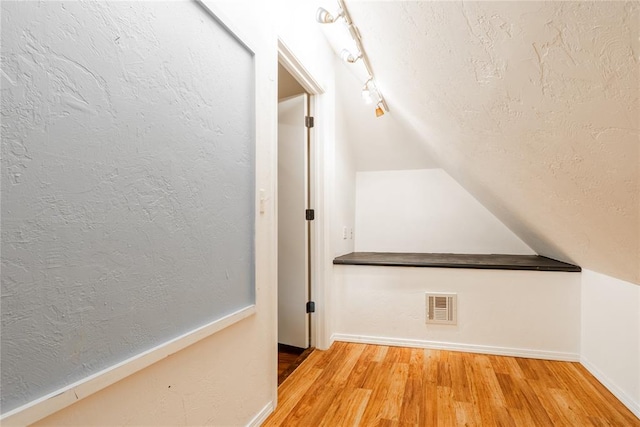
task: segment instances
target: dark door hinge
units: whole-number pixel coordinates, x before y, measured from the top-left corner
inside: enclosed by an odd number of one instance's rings
[[[315,302],[311,301],[310,301],[306,303],[306,313],[314,313],[315,311]]]
[[[310,221],[315,219],[315,211],[312,209],[306,209],[305,214],[305,216],[306,220]]]
[[[312,116],[305,116],[305,126],[308,128],[313,128],[314,126],[314,117]]]

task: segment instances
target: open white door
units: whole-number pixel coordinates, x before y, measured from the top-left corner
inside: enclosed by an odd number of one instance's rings
[[[308,176],[308,133],[305,124],[307,113],[307,94],[301,94],[280,101],[278,111],[278,288],[278,343],[301,348],[309,348],[309,316],[306,312],[309,286],[308,265],[308,229],[305,213],[307,206]]]

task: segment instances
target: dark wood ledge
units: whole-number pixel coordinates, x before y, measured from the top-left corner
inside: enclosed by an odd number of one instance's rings
[[[380,266],[409,267],[454,268],[513,270],[554,271],[565,272],[581,272],[581,267],[538,255],[514,255],[492,254],[455,254],[433,253],[401,253],[379,252],[353,252],[334,259],[333,264],[340,265],[357,265]]]

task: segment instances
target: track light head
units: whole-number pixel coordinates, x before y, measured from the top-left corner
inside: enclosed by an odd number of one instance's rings
[[[381,102],[377,104],[377,107],[375,111],[376,117],[380,117],[384,115],[385,114],[383,106]]]
[[[359,59],[363,56],[362,55],[354,56],[349,50],[345,49],[344,48],[341,52],[340,56],[342,60],[348,63],[354,63]]]
[[[332,14],[322,7],[317,8],[316,17],[316,21],[323,24],[332,23],[336,21],[339,18],[343,16],[343,12],[341,10],[338,15],[334,17]]]
[[[373,77],[370,76],[368,80],[364,83],[361,94],[365,104],[369,105],[374,103],[374,101],[377,103],[380,97],[376,86],[374,80],[373,82]]]
[[[364,102],[368,105],[373,103],[373,99],[371,93],[371,91],[366,87],[368,86],[364,86],[362,90],[362,97]]]

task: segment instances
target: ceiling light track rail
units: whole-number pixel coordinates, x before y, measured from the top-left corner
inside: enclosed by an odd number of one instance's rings
[[[340,56],[342,60],[348,63],[354,63],[361,61],[365,68],[368,78],[363,87],[362,96],[366,103],[376,102],[376,116],[379,117],[390,110],[376,83],[371,65],[362,43],[360,32],[353,22],[351,17],[346,7],[344,0],[337,0],[340,10],[335,16],[320,6],[316,13],[316,22],[323,24],[328,24],[333,23],[342,18],[347,26],[348,31],[358,50],[357,56],[345,49],[343,49]]]

